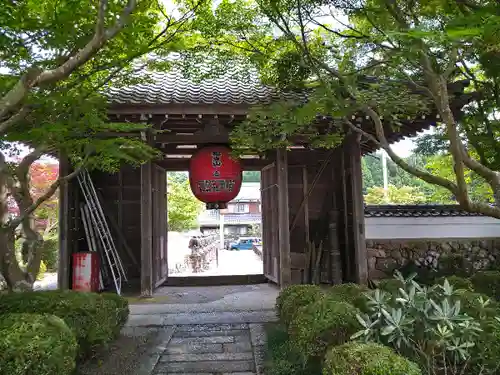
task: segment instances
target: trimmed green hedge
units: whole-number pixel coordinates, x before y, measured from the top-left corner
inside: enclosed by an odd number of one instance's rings
[[[335,285],[328,289],[328,293],[335,298],[337,298],[341,301],[348,303],[354,304],[361,297],[363,297],[363,294],[369,291],[368,287],[363,285],[352,283],[346,283],[342,284]]]
[[[360,323],[357,319],[356,315],[358,311],[355,307],[347,303],[338,301],[337,299],[326,296],[319,300],[301,308],[299,310],[290,324],[289,331],[293,345],[300,350],[306,361],[311,358],[315,358],[322,357],[329,346],[342,344],[349,340],[352,335],[361,329]]]
[[[418,366],[414,363],[400,356],[387,347],[378,344],[370,343],[365,344],[363,343],[351,342],[343,345],[331,348],[326,356],[323,369],[323,375],[420,375],[422,374]]]
[[[500,271],[481,271],[474,274],[471,278],[472,283],[474,287],[474,290],[480,293],[483,293],[496,300],[496,301],[500,301]]]
[[[13,313],[27,313],[52,314],[62,318],[73,332],[79,345],[79,355],[83,357],[89,354],[98,347],[107,344],[115,338],[121,327],[124,317],[123,309],[118,306],[114,297],[104,297],[99,294],[67,291],[39,291],[33,292],[5,294],[0,296],[0,314]]]
[[[322,298],[324,294],[321,288],[316,285],[293,285],[285,288],[281,291],[276,301],[276,308],[279,319],[285,326],[289,326],[299,308],[306,306]]]
[[[116,316],[117,318],[117,323],[116,327],[115,334],[118,335],[123,327],[124,327],[128,320],[129,314],[130,313],[128,300],[114,293],[102,293],[101,295],[104,299],[112,301],[116,304],[117,310]]]
[[[303,363],[301,354],[290,342],[286,327],[277,323],[276,325],[269,325],[265,328],[267,333],[266,354],[264,364],[264,373],[267,375],[313,375],[321,373],[320,363],[308,364]]]
[[[61,318],[51,315],[21,314],[5,314],[0,316],[0,375],[67,375],[72,374],[75,368],[75,358],[77,354],[77,342],[71,331]]]

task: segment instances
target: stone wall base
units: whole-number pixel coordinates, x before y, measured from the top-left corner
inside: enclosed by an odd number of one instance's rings
[[[469,263],[474,270],[482,270],[491,268],[500,256],[500,239],[487,239],[483,240],[471,239],[465,239],[461,240],[422,240],[418,241],[398,240],[367,240],[368,263],[369,275],[370,279],[378,279],[390,277],[396,269],[400,269],[412,262],[418,266],[422,266],[437,269],[439,265],[440,258],[450,256],[457,256],[462,257]]]

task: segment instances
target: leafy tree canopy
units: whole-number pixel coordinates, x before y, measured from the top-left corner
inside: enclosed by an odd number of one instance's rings
[[[189,29],[192,12],[169,12],[163,3],[153,0],[101,0],[95,1],[71,0],[9,0],[2,3],[0,10],[0,267],[10,289],[23,289],[31,286],[40,264],[41,236],[31,227],[30,215],[55,193],[60,183],[74,177],[82,167],[114,172],[122,163],[139,164],[157,156],[157,152],[136,137],[115,137],[108,134],[118,131],[127,133],[149,130],[145,124],[108,123],[105,94],[111,85],[118,87],[147,79],[147,75],[134,74],[144,68],[166,69],[170,65],[164,62],[166,55],[183,47],[183,34]],[[70,158],[75,170],[67,176],[60,176],[40,195],[30,192],[30,169],[32,164],[44,154],[56,155],[60,153]],[[13,232],[20,224],[25,238],[23,254],[28,254],[29,261],[24,269],[20,268],[14,255]],[[13,219],[6,215],[9,197],[14,198],[20,214]],[[28,146],[32,150],[18,162],[9,162],[9,156],[15,156]]]
[[[171,231],[182,231],[197,228],[197,222],[198,216],[203,208],[203,204],[195,198],[191,191],[188,180],[180,181],[176,176],[169,173],[167,179],[168,202],[167,206],[168,214],[168,229]]]
[[[212,64],[217,72],[236,64],[246,65],[258,71],[263,81],[283,91],[307,93],[307,101],[304,97],[255,108],[249,120],[232,132],[234,143],[259,151],[289,145],[294,135],[306,136],[314,147],[336,147],[346,132],[357,133],[365,141],[370,141],[385,149],[392,160],[404,170],[431,184],[439,186],[449,191],[464,209],[500,218],[500,208],[474,200],[470,193],[468,171],[481,177],[500,199],[500,176],[491,161],[493,153],[476,150],[485,142],[474,142],[466,127],[485,128],[479,134],[491,144],[496,144],[482,119],[489,116],[495,122],[492,115],[499,106],[494,99],[499,68],[500,10],[496,1],[488,0],[479,2],[434,0],[429,1],[341,0],[328,1],[320,0],[225,0],[202,6],[195,26],[198,31],[197,48],[185,53],[186,57],[200,56],[209,51]],[[389,127],[397,129],[403,122],[428,114],[432,109],[437,111],[447,143],[453,174],[447,178],[410,164],[393,153],[385,134]],[[469,105],[466,118],[460,118],[451,103],[454,93],[449,91],[449,84],[464,78],[472,79],[469,91],[479,91],[489,99]],[[369,120],[374,126],[375,134],[368,133],[352,121],[353,113]],[[315,117],[319,114],[333,116],[318,124]],[[485,109],[476,116],[480,104]]]
[[[409,186],[403,186],[398,188],[393,185],[388,185],[387,195],[382,187],[372,187],[367,189],[368,191],[364,198],[366,204],[371,205],[400,204],[404,205],[409,204],[420,204],[426,202],[426,198],[417,188]]]

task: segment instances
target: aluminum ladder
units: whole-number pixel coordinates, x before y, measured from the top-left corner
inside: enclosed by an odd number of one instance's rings
[[[112,237],[101,206],[93,183],[91,179],[90,175],[86,169],[82,169],[77,178],[88,209],[87,213],[90,215],[96,236],[99,238],[101,244],[101,248],[104,254],[107,265],[110,271],[118,295],[121,295],[122,281],[128,282],[127,277],[121,260]]]

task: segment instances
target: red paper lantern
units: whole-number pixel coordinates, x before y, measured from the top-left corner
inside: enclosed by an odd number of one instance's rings
[[[227,208],[227,203],[235,198],[238,194],[240,190],[242,182],[242,166],[240,161],[231,156],[231,149],[225,146],[206,146],[193,155],[190,162],[189,175],[190,187],[195,197],[206,204],[207,209],[222,209]]]

